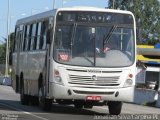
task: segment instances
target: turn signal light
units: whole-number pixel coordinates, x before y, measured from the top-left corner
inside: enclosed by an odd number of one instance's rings
[[[129,78],[133,78],[133,74],[129,74],[128,76]]]
[[[56,76],[60,76],[60,74],[58,70],[54,70],[54,74],[55,78]]]

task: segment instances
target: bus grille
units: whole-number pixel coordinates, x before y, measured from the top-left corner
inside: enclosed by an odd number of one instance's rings
[[[97,76],[96,79],[97,77],[96,81],[94,78],[93,80],[93,76],[87,76],[73,75],[69,75],[70,80],[69,83],[69,84],[84,85],[99,86],[116,86],[120,85],[119,79],[121,77],[119,76],[110,77],[106,76],[108,77]]]

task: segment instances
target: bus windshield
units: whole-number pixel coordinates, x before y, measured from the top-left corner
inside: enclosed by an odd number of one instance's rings
[[[109,24],[101,24],[93,23],[91,24],[79,22],[71,22],[67,23],[67,22],[62,23],[62,22],[56,25],[56,26],[54,42],[54,56],[53,54],[55,61],[56,61],[63,64],[79,66],[96,67],[120,67],[129,66],[133,64],[135,58],[134,53],[135,46],[134,45],[134,36],[133,25],[129,25],[115,24],[117,25]]]

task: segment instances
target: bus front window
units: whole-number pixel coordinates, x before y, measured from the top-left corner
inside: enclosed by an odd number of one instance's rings
[[[79,25],[75,25],[71,24],[73,25],[58,25],[56,26],[56,30],[54,44],[54,58],[57,62],[70,65],[82,66],[107,67],[118,67],[129,66],[133,64],[135,56],[134,55],[134,43],[133,28],[129,27],[118,26],[114,27],[112,25],[100,26],[89,26],[85,24]]]
[[[96,51],[97,49],[96,56],[96,66],[100,66],[115,67],[128,66],[132,64],[134,60],[134,43],[133,30],[132,28],[118,27],[111,27],[109,31],[106,27],[97,27],[96,42]],[[103,56],[104,59],[103,60],[101,56]]]
[[[55,44],[54,42],[55,46],[56,47],[59,49],[70,49],[71,34],[71,26],[61,26],[57,27],[56,31]]]

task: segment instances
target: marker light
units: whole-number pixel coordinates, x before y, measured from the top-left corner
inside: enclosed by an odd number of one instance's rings
[[[129,78],[133,78],[133,74],[129,74],[128,76]]]
[[[54,75],[55,77],[60,76],[60,74],[58,70],[54,70]]]
[[[131,74],[128,74],[128,76],[124,84],[124,87],[128,87],[133,85],[133,79],[132,81],[133,77],[133,74],[129,73]]]

